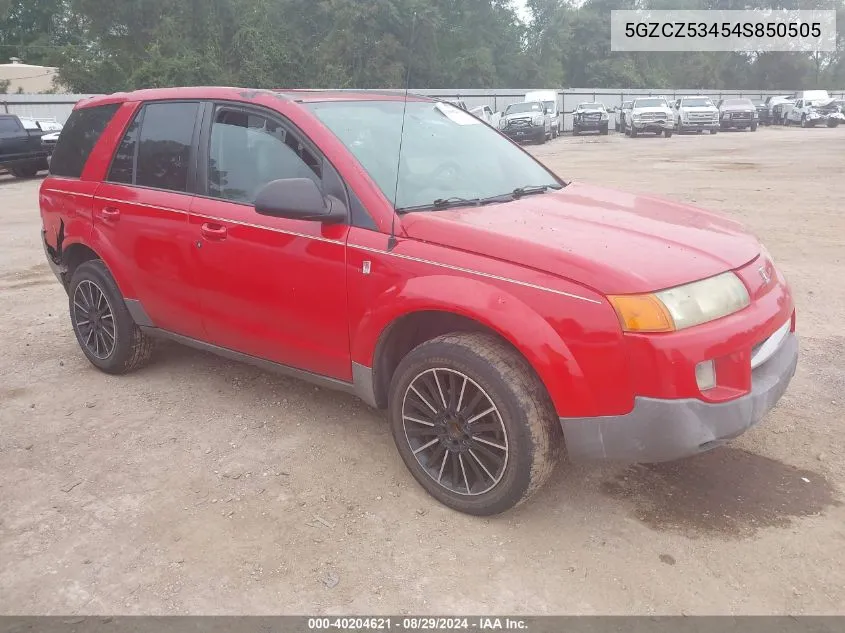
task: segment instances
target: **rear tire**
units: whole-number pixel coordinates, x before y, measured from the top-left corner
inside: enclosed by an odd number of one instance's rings
[[[665,138],[671,138],[673,133],[674,132],[670,129],[664,129],[663,133]]]
[[[717,134],[719,130],[714,128],[709,131],[710,135],[715,135]]]
[[[111,374],[123,374],[143,366],[151,357],[154,341],[138,328],[127,309],[120,291],[104,263],[100,260],[92,260],[83,263],[76,268],[69,286],[69,306],[72,326],[80,347],[88,360],[101,371]]]
[[[501,513],[525,501],[548,480],[558,459],[562,442],[559,421],[544,386],[528,364],[514,349],[493,336],[482,333],[457,333],[437,337],[418,346],[401,361],[391,381],[389,400],[389,419],[394,441],[405,464],[422,487],[444,505],[464,513],[483,516]],[[467,421],[483,413],[473,422]]]
[[[29,179],[33,178],[37,175],[38,169],[38,165],[34,163],[17,167],[10,170],[12,174],[18,178],[25,179]]]
[[[600,129],[600,135],[608,135],[609,132],[608,127],[609,126],[605,126]]]

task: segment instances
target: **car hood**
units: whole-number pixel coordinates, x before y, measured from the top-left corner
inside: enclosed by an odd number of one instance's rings
[[[631,112],[638,113],[649,113],[670,114],[670,110],[665,107],[654,106],[656,107],[642,107],[634,108]]]
[[[681,109],[688,112],[716,112],[719,110],[714,106],[688,106],[682,105]]]
[[[411,213],[403,217],[403,226],[408,236],[414,239],[512,262],[574,281],[605,294],[618,294],[654,291],[705,278],[739,267],[754,259],[760,252],[760,244],[737,223],[680,203],[606,189],[580,183],[571,183],[562,190],[530,196],[510,202],[486,206]]]
[[[743,106],[735,105],[732,106],[722,106],[721,111],[724,112],[752,112],[756,111],[756,106],[742,105]]]
[[[574,114],[605,114],[606,112],[607,111],[603,110],[595,108],[596,109],[586,109],[576,110]]]
[[[503,114],[501,118],[506,120],[519,119],[523,118],[532,119],[538,115],[543,115],[543,112],[533,111],[523,112]]]

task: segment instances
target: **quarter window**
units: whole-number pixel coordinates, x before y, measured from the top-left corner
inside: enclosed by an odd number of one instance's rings
[[[127,130],[116,152],[108,175],[107,180],[111,182],[127,184],[135,184],[135,164],[138,132],[141,118],[139,113],[134,119]]]
[[[208,194],[213,197],[243,203],[252,204],[262,187],[273,180],[293,178],[310,178],[319,185],[322,174],[322,160],[311,151],[287,128],[276,120],[259,114],[223,107],[216,111],[211,130],[208,173]]]
[[[109,104],[74,110],[61,132],[59,140],[51,158],[50,169],[51,174],[66,177],[79,178],[94,147],[119,106],[119,104]]]

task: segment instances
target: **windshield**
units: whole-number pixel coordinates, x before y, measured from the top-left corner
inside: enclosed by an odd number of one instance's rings
[[[553,101],[544,101],[543,104],[545,107],[547,111],[554,111],[555,107],[555,102]]]
[[[660,98],[650,98],[646,99],[637,99],[634,103],[634,107],[638,108],[651,107],[664,107],[667,105],[664,99]]]
[[[503,136],[470,114],[443,103],[408,101],[404,128],[400,165],[398,160],[403,110],[403,101],[361,101],[357,102],[321,102],[306,104],[314,113],[344,144],[361,164],[389,201],[396,199],[396,210],[432,206],[435,200],[448,201],[457,198],[471,200],[511,195],[514,190],[523,187],[547,187],[557,189],[563,186],[549,171]],[[397,189],[397,165],[399,174]]]
[[[754,107],[752,101],[748,99],[728,99],[723,102],[723,106],[741,106]]]
[[[683,99],[681,103],[682,106],[691,107],[713,107],[712,101],[708,98],[690,98],[686,99]]]
[[[538,102],[530,102],[526,103],[522,103],[512,104],[508,106],[505,112],[507,114],[527,112],[544,112],[544,105]]]
[[[579,110],[588,109],[595,109],[604,110],[603,104],[599,103],[582,103],[584,104],[579,104],[578,108]]]

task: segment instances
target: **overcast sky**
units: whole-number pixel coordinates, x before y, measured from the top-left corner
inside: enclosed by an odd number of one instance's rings
[[[531,16],[526,6],[526,0],[513,0],[513,2],[518,11],[521,18],[525,21],[529,20]]]

